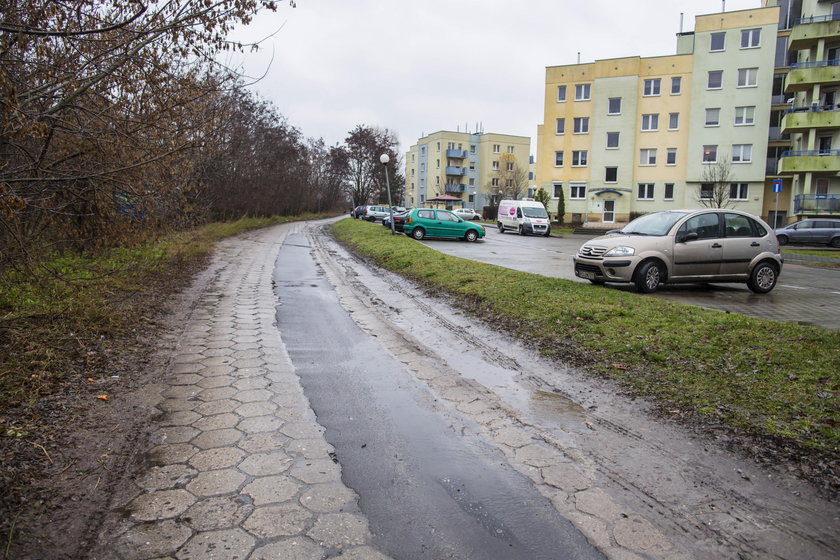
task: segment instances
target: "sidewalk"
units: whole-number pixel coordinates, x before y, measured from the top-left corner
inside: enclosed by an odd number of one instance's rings
[[[213,261],[217,274],[205,288],[185,325],[157,406],[162,413],[148,454],[150,469],[135,474],[133,481],[114,500],[93,558],[131,560],[160,558],[195,559],[318,559],[329,556],[361,560],[384,560],[388,558],[371,547],[367,520],[359,511],[356,494],[341,483],[341,471],[301,388],[275,324],[276,298],[272,290],[272,275],[278,251],[286,236],[304,226],[292,223],[254,232],[220,244]]]

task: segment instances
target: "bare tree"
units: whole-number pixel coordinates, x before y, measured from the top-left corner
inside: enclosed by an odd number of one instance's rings
[[[511,199],[516,200],[522,197],[527,193],[529,184],[528,177],[529,173],[528,169],[521,166],[513,154],[502,154],[499,159],[499,168],[492,173],[491,182],[487,189],[493,194],[498,190],[499,200],[504,199]],[[492,185],[493,179],[496,179],[497,187]]]
[[[347,194],[354,206],[366,204],[370,202],[387,203],[388,193],[386,188],[385,171],[379,160],[381,154],[388,154],[390,159],[389,168],[389,179],[391,183],[391,198],[394,205],[403,199],[404,178],[397,167],[401,159],[398,149],[399,145],[395,134],[389,130],[357,125],[350,133],[345,141],[347,153],[348,179],[346,183]]]
[[[702,182],[698,196],[699,203],[704,207],[713,208],[726,208],[731,206],[730,195],[731,163],[727,157],[723,156],[715,163],[706,165],[703,169]]]

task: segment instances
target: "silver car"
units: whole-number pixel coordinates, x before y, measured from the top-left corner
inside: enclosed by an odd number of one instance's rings
[[[818,218],[803,220],[789,225],[784,228],[778,229],[775,232],[780,245],[785,245],[789,243],[820,244],[826,244],[832,247],[840,248],[840,219],[833,219]]]
[[[649,293],[655,291],[661,284],[683,282],[745,282],[751,291],[758,293],[767,293],[775,287],[783,263],[777,239],[771,228],[759,218],[741,211],[726,209],[703,209],[699,210],[674,210],[647,214],[631,222],[624,228],[590,240],[581,247],[574,258],[575,274],[596,284],[611,282],[633,283],[639,291]]]

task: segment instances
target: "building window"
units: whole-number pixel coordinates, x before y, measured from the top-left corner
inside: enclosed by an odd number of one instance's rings
[[[720,126],[720,108],[706,108],[705,113],[705,126],[709,127],[716,126]]]
[[[740,45],[742,49],[751,48],[756,48],[760,46],[760,35],[761,29],[747,29],[741,31],[741,45]]]
[[[496,144],[494,144],[493,147],[493,152],[494,154],[498,154],[501,153],[500,150],[500,145]]]
[[[440,159],[436,159],[436,168],[440,168]]]
[[[513,171],[514,167],[514,163],[509,161],[509,162],[506,163],[506,170],[509,171]]]
[[[681,77],[671,77],[671,95],[677,95],[681,93]]]
[[[658,114],[642,114],[642,131],[654,131],[658,130]]]
[[[617,173],[618,167],[606,167],[605,170],[605,180],[604,178],[605,183],[617,183]]]
[[[492,164],[492,169],[497,171],[500,169],[499,162],[500,161],[493,161]]]
[[[637,198],[640,200],[654,200],[654,183],[639,183],[638,185]]]
[[[564,152],[562,151],[555,151],[555,167],[562,167],[564,164]]]
[[[559,135],[563,135],[565,132],[565,118],[557,118],[556,121],[556,134]]]
[[[591,84],[575,84],[575,100],[577,101],[590,100]]]
[[[714,190],[714,184],[710,183],[702,183],[700,187],[700,193],[699,195],[700,199],[712,199]]]
[[[660,88],[661,80],[657,78],[658,79],[644,79],[644,85],[643,96],[660,96]]]
[[[703,145],[703,163],[717,163],[717,145]]]
[[[730,186],[729,200],[734,200],[742,200],[740,201],[748,200],[748,183],[732,183]]]
[[[737,144],[732,146],[732,163],[751,163],[751,157],[752,145],[746,144]]]
[[[668,148],[666,154],[666,165],[676,165],[677,155],[677,148]]]
[[[557,101],[560,102],[565,102],[566,100],[566,85],[562,85],[557,87]]]
[[[491,186],[494,187],[498,187],[499,185],[499,179],[497,176],[496,178],[492,178],[491,182]]]
[[[514,146],[508,146],[507,149],[507,153],[509,154],[513,154],[514,152]]]
[[[437,151],[440,151],[441,147],[441,143],[439,142],[437,142],[436,145]]]
[[[758,68],[743,68],[738,70],[738,87],[757,87],[757,76]]]
[[[708,74],[707,89],[722,89],[722,77],[723,71],[709,71]]]
[[[710,46],[709,50],[713,52],[719,51],[723,51],[725,48],[725,32],[719,32],[715,33],[710,33]]]
[[[619,132],[607,132],[607,136],[606,149],[615,149],[619,148],[619,136],[620,136]]]
[[[669,116],[669,130],[677,130],[679,127],[679,113],[670,113]]]
[[[673,200],[674,198],[674,184],[672,183],[665,183],[664,188],[664,200]]]
[[[476,145],[470,145],[470,153],[475,154],[476,152]]]
[[[657,149],[640,149],[640,166],[652,166],[656,165],[656,155]]]
[[[575,117],[573,121],[574,133],[577,134],[585,134],[589,132],[589,117]]]
[[[554,183],[553,186],[553,198],[557,199],[561,196],[562,188],[562,183]]]
[[[755,106],[743,106],[741,107],[735,107],[735,118],[734,125],[754,125]]]
[[[573,154],[572,167],[583,167],[587,166],[588,160],[588,150],[576,150],[572,152]]]
[[[621,98],[619,97],[608,98],[608,115],[615,115],[621,113]]]
[[[585,199],[586,193],[586,183],[570,183],[570,200],[581,200]]]

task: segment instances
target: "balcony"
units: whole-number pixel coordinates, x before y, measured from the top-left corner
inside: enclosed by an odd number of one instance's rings
[[[788,133],[782,131],[781,127],[777,126],[770,126],[769,131],[768,140],[772,142],[782,142],[789,141],[790,137]]]
[[[805,107],[793,107],[787,110],[782,120],[782,131],[787,134],[805,132],[811,129],[820,129],[822,130],[836,128],[840,127],[840,106],[836,105],[814,105]]]
[[[790,36],[789,45],[789,50],[801,50],[810,49],[816,46],[820,40],[829,39],[833,39],[840,35],[840,15],[827,15],[825,16],[818,16],[801,18],[796,21]]]
[[[840,82],[840,59],[831,59],[828,60],[796,63],[790,66],[790,70],[785,80],[785,91],[788,92],[810,90],[814,85]]]
[[[467,151],[459,149],[447,149],[446,153],[446,157],[456,159],[462,159],[467,157]]]
[[[824,174],[837,174],[840,170],[840,150],[813,150],[809,151],[786,151],[780,157],[780,165],[778,170],[778,174],[804,173],[809,172]]]
[[[458,166],[446,166],[446,175],[451,176],[464,176],[466,173],[466,168]]]
[[[459,184],[447,183],[445,186],[445,193],[462,193],[466,192],[466,184]]]
[[[794,214],[802,214],[840,214],[840,195],[832,194],[833,195],[823,194],[801,194],[794,197]]]

